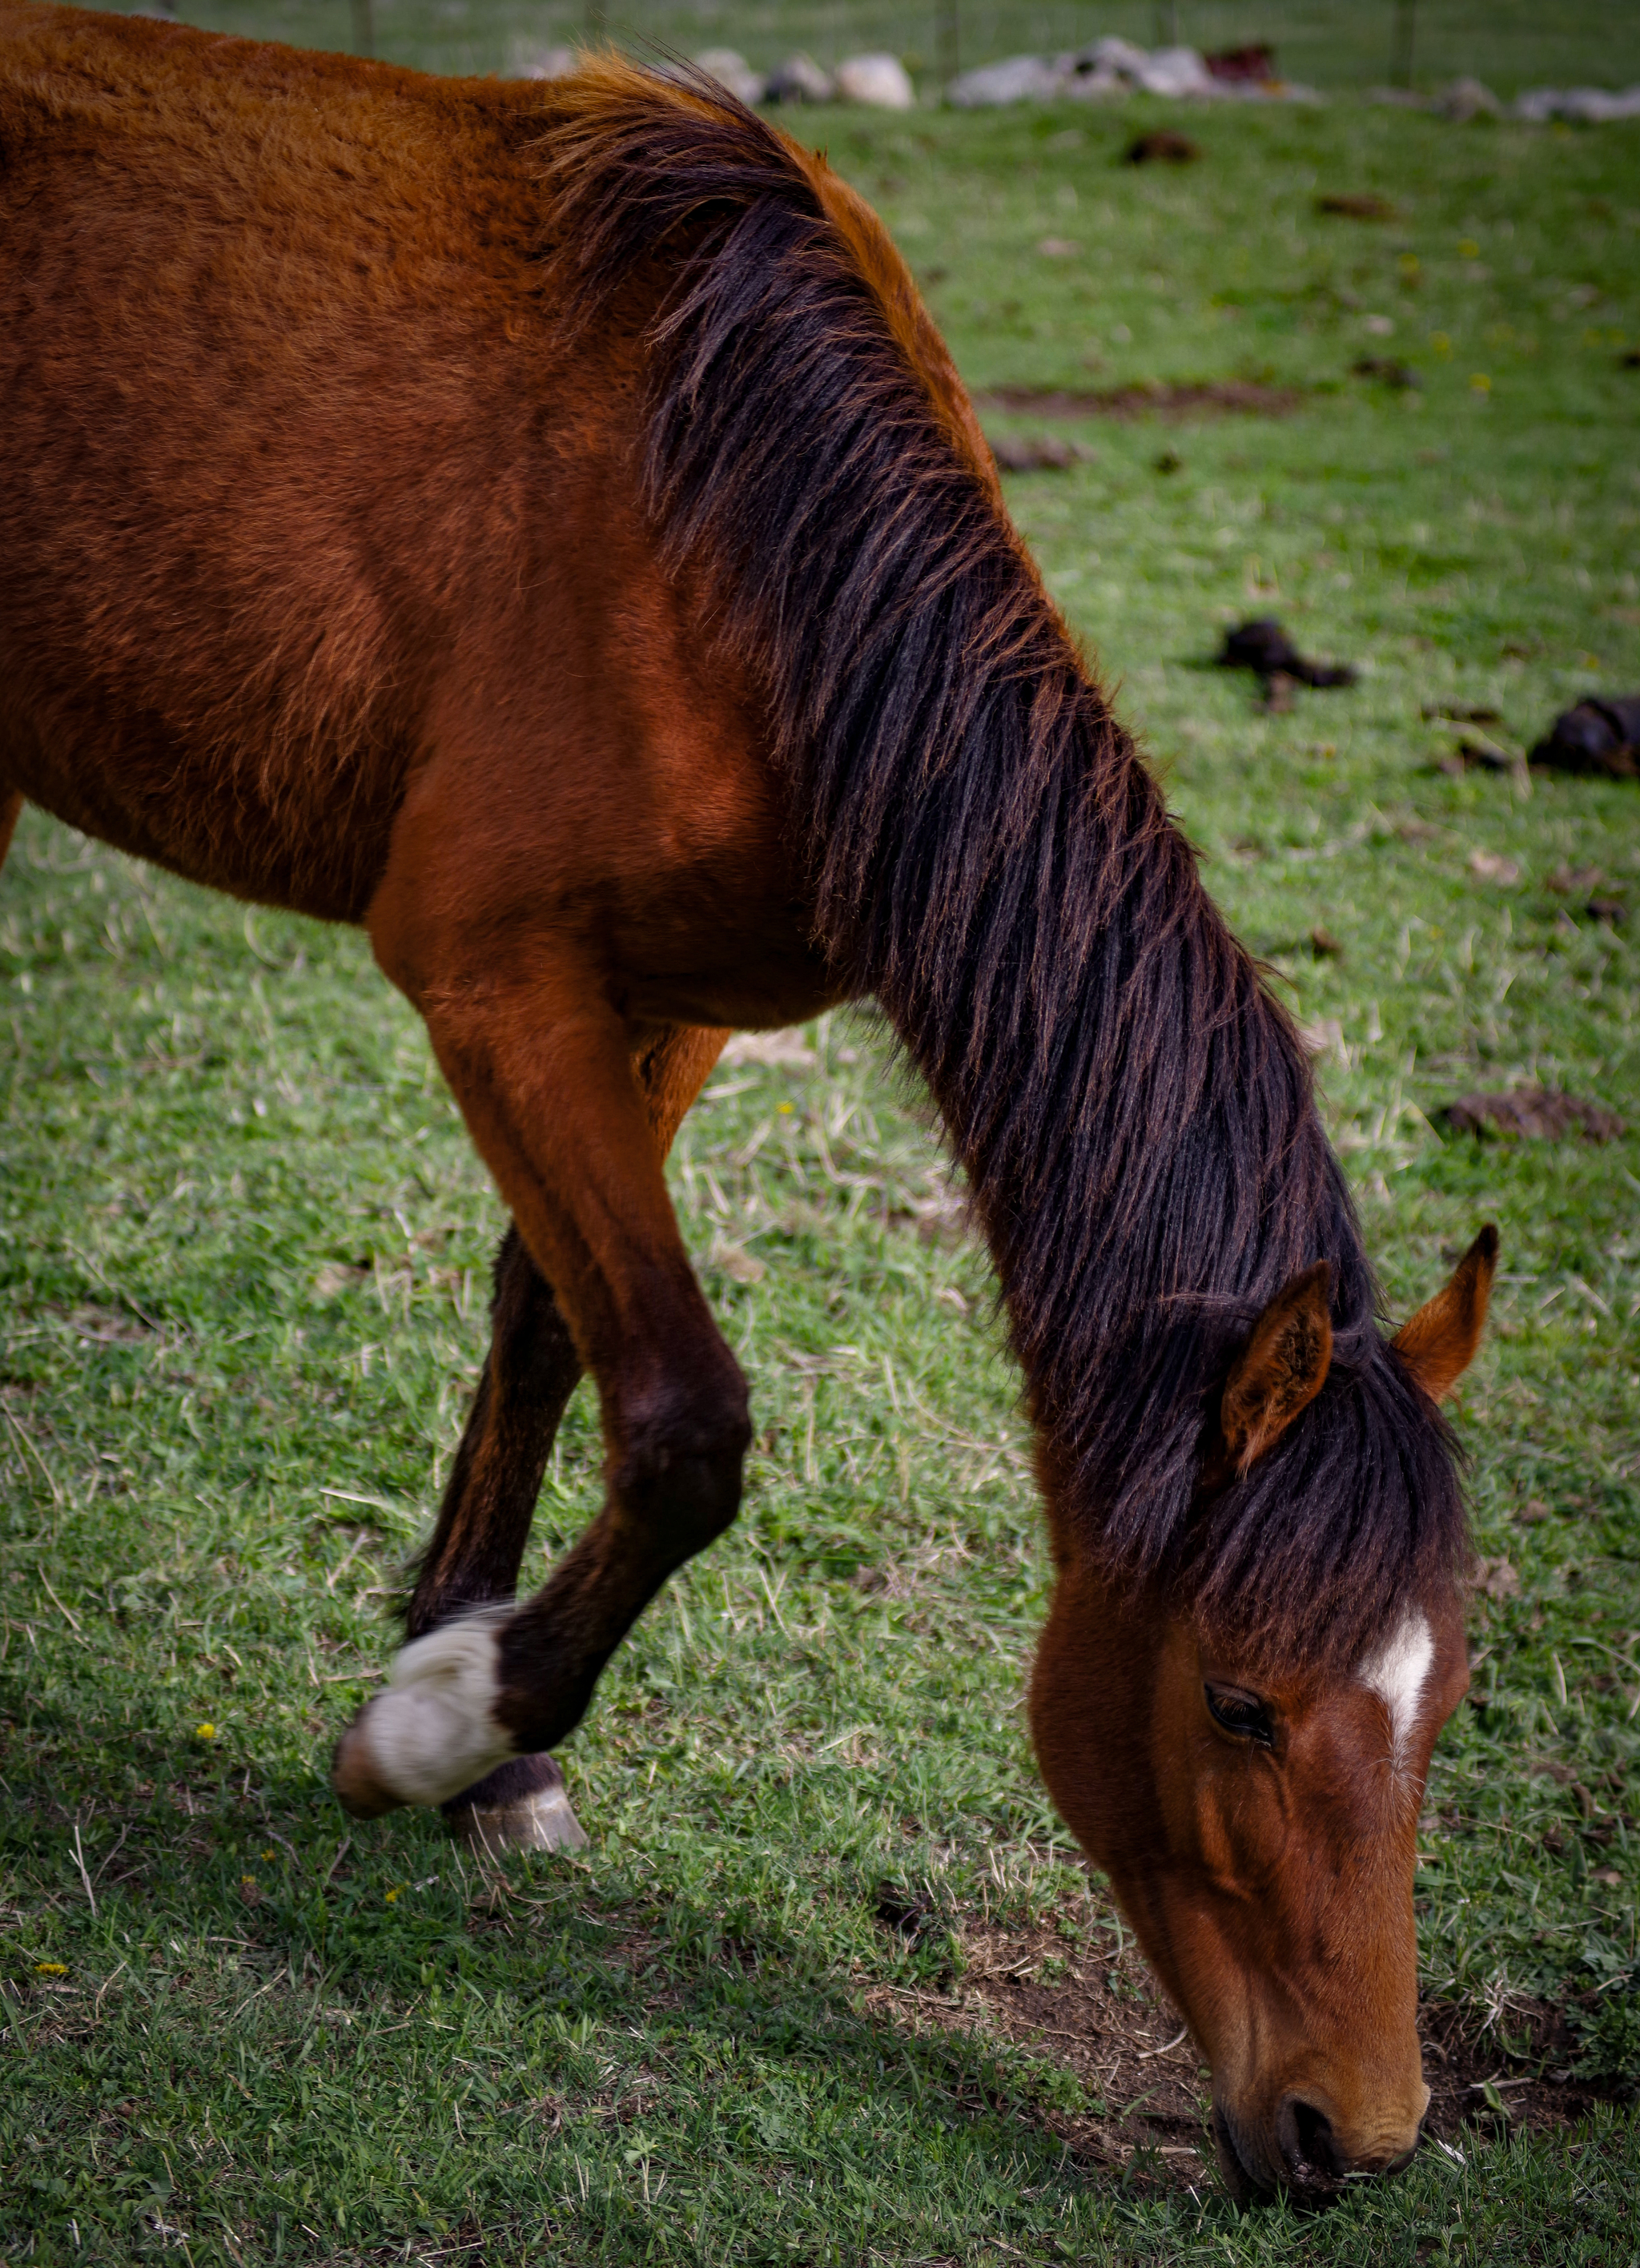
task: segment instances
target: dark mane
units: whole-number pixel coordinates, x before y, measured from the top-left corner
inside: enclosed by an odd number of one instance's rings
[[[552,232],[579,295],[649,291],[646,492],[670,556],[709,567],[719,625],[764,688],[812,880],[816,933],[852,985],[877,995],[933,1093],[974,1188],[1057,1487],[1092,1546],[1126,1577],[1184,1587],[1205,1617],[1286,1657],[1339,1662],[1369,1643],[1411,1593],[1451,1578],[1465,1532],[1450,1435],[1379,1334],[1375,1283],[1293,1029],[1212,905],[1156,784],[1090,677],[895,313],[897,264],[885,246],[881,275],[828,209],[815,173],[772,129],[710,87],[605,64],[548,98],[541,155],[553,190]],[[1335,1357],[1322,1395],[1247,1478],[1197,1508],[1203,1438],[1230,1357],[1264,1302],[1318,1256],[1331,1262]]]

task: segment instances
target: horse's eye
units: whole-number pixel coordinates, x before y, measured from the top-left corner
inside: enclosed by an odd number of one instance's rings
[[[1209,1711],[1215,1722],[1226,1731],[1244,1737],[1267,1748],[1274,1748],[1276,1737],[1269,1712],[1262,1702],[1246,1693],[1207,1684],[1204,1692]]]

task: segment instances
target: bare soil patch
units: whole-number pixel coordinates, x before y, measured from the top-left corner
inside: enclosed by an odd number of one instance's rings
[[[1180,164],[1196,162],[1202,156],[1201,147],[1189,137],[1173,129],[1158,129],[1139,136],[1128,147],[1123,154],[1123,162],[1131,165],[1161,162]]]
[[[1067,419],[1103,417],[1127,421],[1149,416],[1172,421],[1230,415],[1277,416],[1291,414],[1305,405],[1305,390],[1244,378],[1191,382],[1153,381],[1085,391],[1014,386],[997,388],[975,397],[978,409],[988,411]]]
[[[1092,453],[1056,434],[1033,436],[998,436],[991,439],[992,452],[999,469],[1005,472],[1068,469],[1088,460]]]
[[[1134,2186],[1198,2188],[1212,2164],[1212,2145],[1205,2127],[1206,2093],[1197,2053],[1172,2009],[1162,2000],[1136,1950],[1129,1948],[1114,1960],[1071,1944],[1049,1927],[1011,1930],[974,1923],[958,1931],[966,1965],[946,1990],[878,1986],[866,1993],[867,2006],[904,2025],[997,2036],[1074,2073],[1099,2105],[1095,2111],[1067,2115],[1043,2105],[1041,2118],[1079,2162],[1123,2172]]]
[[[1372,222],[1385,222],[1398,218],[1397,209],[1390,201],[1375,192],[1323,194],[1315,199],[1316,209],[1321,215]]]
[[[975,1925],[960,1930],[967,1965],[946,1990],[878,1986],[868,1992],[866,2005],[905,2025],[996,2036],[1075,2073],[1099,2105],[1095,2111],[1069,2116],[1043,2105],[1041,2118],[1080,2162],[1122,2172],[1129,2187],[1183,2190],[1217,2177],[1208,2121],[1207,2075],[1195,2046],[1131,1946],[1114,1959],[1070,1945],[1052,1928],[1007,1929]],[[1512,2002],[1497,2020],[1477,2024],[1474,2013],[1446,2002],[1426,2003],[1421,2015],[1425,2079],[1432,2092],[1425,2132],[1460,2149],[1466,2129],[1496,2134],[1510,2124],[1533,2132],[1576,2124],[1616,2092],[1576,2075],[1577,2045],[1563,2010],[1546,2001]]]
[[[1420,2019],[1424,2044],[1424,2074],[1432,2094],[1425,2129],[1440,2139],[1454,2144],[1466,2125],[1497,2131],[1510,2124],[1533,2132],[1571,2124],[1591,2115],[1598,2102],[1619,2100],[1618,2090],[1579,2078],[1574,2070],[1579,2049],[1563,2009],[1545,2000],[1512,2001],[1497,2021],[1476,2029],[1473,2018],[1450,2002],[1426,2003]]]
[[[1510,1138],[1562,1140],[1577,1136],[1598,1144],[1618,1138],[1624,1130],[1622,1120],[1604,1106],[1580,1097],[1530,1086],[1505,1092],[1469,1094],[1459,1098],[1435,1116],[1455,1131]]]

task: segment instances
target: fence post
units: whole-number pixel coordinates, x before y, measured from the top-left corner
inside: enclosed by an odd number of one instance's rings
[[[350,0],[353,52],[366,58],[373,56],[374,50],[372,0]]]
[[[1394,39],[1391,63],[1391,84],[1410,89],[1413,82],[1416,0],[1395,0]]]
[[[947,84],[958,75],[960,69],[960,0],[938,0],[936,33],[937,69],[942,85]]]
[[[1159,47],[1172,47],[1179,44],[1177,0],[1156,0],[1154,15],[1156,44]]]

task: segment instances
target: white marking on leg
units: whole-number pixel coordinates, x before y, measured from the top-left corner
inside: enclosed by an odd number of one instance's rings
[[[1405,1754],[1416,1726],[1423,1689],[1433,1659],[1433,1639],[1425,1616],[1415,1609],[1378,1653],[1361,1666],[1361,1680],[1383,1700],[1390,1718],[1393,1765],[1398,1770],[1403,1767]]]
[[[490,1713],[499,1691],[498,1625],[511,1609],[465,1618],[434,1631],[401,1649],[394,1662],[387,1688],[371,1705],[358,1725],[374,1771],[383,1786],[402,1803],[439,1805],[479,1780],[516,1753],[514,1742]]]

